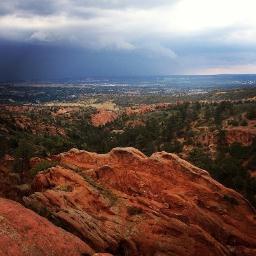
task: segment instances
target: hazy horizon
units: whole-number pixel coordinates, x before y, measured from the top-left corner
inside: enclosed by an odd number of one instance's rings
[[[147,86],[158,86],[181,87],[188,86],[191,88],[198,87],[218,87],[222,88],[226,87],[253,86],[253,88],[256,84],[256,74],[203,74],[205,75],[196,74],[178,75],[174,74],[172,75],[124,75],[94,76],[72,77],[51,78],[14,80],[0,80],[0,84],[5,85],[11,84],[15,85],[22,84],[29,86],[35,84],[61,84],[70,84],[68,85],[76,84],[80,86],[88,84],[86,85],[109,86],[113,85],[120,86],[124,85]]]
[[[70,77],[46,78],[40,78],[18,79],[0,79],[0,83],[28,83],[32,82],[39,83],[50,82],[48,83],[61,82],[76,82],[80,81],[83,82],[93,80],[100,80],[104,81],[106,79],[140,79],[147,78],[145,79],[154,78],[175,77],[227,77],[231,77],[235,76],[240,77],[242,76],[247,78],[249,78],[245,76],[255,76],[256,79],[256,73],[254,74],[248,74],[244,73],[236,74],[230,74],[226,73],[228,74],[181,74],[159,75],[106,75],[104,76],[98,75],[78,77]]]

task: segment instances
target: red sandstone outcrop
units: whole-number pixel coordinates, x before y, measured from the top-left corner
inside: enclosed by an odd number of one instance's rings
[[[117,255],[180,255],[237,256],[256,255],[256,227],[255,210],[241,195],[230,189],[226,188],[211,178],[207,172],[194,166],[175,155],[162,152],[154,154],[149,158],[134,148],[117,148],[106,154],[98,154],[74,149],[57,156],[55,160],[59,160],[59,166],[51,168],[38,174],[34,180],[33,185],[34,193],[24,199],[26,205],[37,211],[53,218],[64,227],[81,238],[95,250],[108,252]]]
[[[15,186],[19,184],[20,178],[19,174],[11,172],[11,171],[13,168],[14,162],[14,158],[9,155],[5,155],[1,160],[0,158],[0,197],[17,198],[17,191],[15,190]]]
[[[256,128],[254,127],[233,127],[231,128],[227,128],[223,131],[225,131],[226,144],[230,145],[234,143],[238,143],[244,146],[246,146],[251,145],[254,139],[256,139]],[[198,141],[203,145],[208,146],[217,144],[217,131],[213,132],[207,131],[205,131],[200,133],[198,137]]]
[[[52,136],[58,136],[56,135],[66,136],[65,130],[63,128],[48,124],[45,124],[41,122],[36,122],[30,118],[21,115],[15,118],[15,124],[19,130],[20,129],[29,131],[33,134],[48,134]]]
[[[17,202],[11,201],[6,199],[0,198],[0,256],[50,256],[48,255],[57,256],[72,256],[91,255],[95,252],[78,238],[62,229],[55,226],[47,220],[30,210],[25,208]]]
[[[225,130],[226,132],[226,139],[228,144],[231,144],[236,142],[241,144],[245,146],[252,144],[253,140],[256,139],[256,129],[254,126],[253,128],[247,127],[235,127],[233,128],[229,128]]]
[[[110,122],[112,122],[118,118],[118,114],[114,111],[108,110],[99,110],[95,115],[94,113],[91,117],[91,120],[92,124],[96,127],[104,125]]]
[[[91,118],[91,123],[96,127],[112,122],[117,119],[119,115],[121,112],[118,114],[117,112],[112,110],[100,109],[97,113],[92,115]],[[126,115],[143,114],[148,112],[152,112],[161,109],[165,109],[171,106],[171,104],[167,103],[159,103],[157,104],[143,104],[138,106],[132,107],[128,107],[124,109],[123,113],[128,114]],[[143,125],[143,122],[142,124],[140,123],[139,125]]]

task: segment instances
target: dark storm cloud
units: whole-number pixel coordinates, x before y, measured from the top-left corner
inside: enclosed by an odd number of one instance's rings
[[[57,5],[55,1],[49,0],[42,0],[38,1],[32,0],[1,0],[0,5],[0,15],[10,15],[14,14],[23,15],[49,15],[55,13],[57,10]]]
[[[140,51],[133,51],[133,52],[105,50],[97,51],[86,49],[40,44],[20,43],[2,42],[0,45],[0,55],[5,61],[0,60],[0,81],[15,80],[42,80],[64,78],[68,77],[75,78],[83,78],[87,76],[107,76],[116,75],[120,76],[125,75],[140,75],[165,74],[168,70],[163,68],[163,63],[167,68],[170,64],[168,58],[161,59],[161,66],[158,62],[152,61],[151,57]],[[173,67],[175,73],[179,71]]]
[[[13,14],[28,15],[50,15],[62,12],[71,13],[75,8],[78,12],[72,12],[79,14],[79,8],[96,8],[103,9],[138,8],[152,8],[156,6],[169,5],[178,1],[178,0],[147,0],[142,1],[130,0],[39,0],[1,0],[0,5],[0,15],[9,15]]]
[[[224,0],[140,0],[40,0],[0,0],[0,76],[11,74],[15,77],[44,76],[57,76],[91,74],[170,74],[204,72],[210,68],[221,68],[226,67],[232,70],[232,66],[251,65],[256,67],[256,17],[254,13],[255,0]]]

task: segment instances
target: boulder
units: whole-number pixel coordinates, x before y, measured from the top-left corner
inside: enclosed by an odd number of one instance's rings
[[[0,198],[0,256],[61,256],[74,256],[91,255],[95,252],[91,248],[78,238],[64,230],[54,225],[46,219],[40,216],[16,202],[6,199]]]

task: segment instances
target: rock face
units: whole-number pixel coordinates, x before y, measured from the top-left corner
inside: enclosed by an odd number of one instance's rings
[[[13,199],[17,200],[21,199],[20,195],[17,189],[17,185],[20,184],[20,175],[12,172],[13,167],[14,163],[14,159],[10,156],[9,155],[5,155],[1,160],[0,158],[0,197],[4,197]]]
[[[100,111],[91,116],[91,121],[93,126],[98,127],[104,125],[113,121],[117,119],[119,114],[114,111],[108,110],[98,110]]]
[[[226,139],[228,144],[231,144],[237,142],[245,146],[251,145],[254,139],[256,139],[256,130],[255,128],[241,127],[233,128],[226,129]]]
[[[28,209],[25,208],[18,203],[6,199],[0,198],[0,256],[50,256],[48,255],[57,256],[74,256],[91,255],[95,252],[92,249],[79,239],[71,234],[55,226],[47,220]]]
[[[74,149],[57,156],[55,160],[59,160],[59,166],[47,170],[38,174],[34,180],[33,185],[34,193],[24,199],[25,204],[36,211],[51,217],[57,223],[78,236],[96,251],[103,251],[117,255],[180,255],[205,255],[209,256],[240,255],[256,255],[256,230],[255,211],[241,195],[230,189],[226,188],[211,178],[207,172],[194,166],[175,155],[162,152],[153,154],[150,158],[135,149],[131,148],[116,148],[107,154],[98,154]]]
[[[248,146],[251,145],[256,138],[256,128],[254,127],[245,127],[241,126],[239,127],[225,128],[225,132],[226,142],[229,146],[230,145],[234,143],[238,143],[244,146]],[[216,146],[218,138],[217,139],[218,134],[216,130],[215,132],[203,131],[205,132],[201,132],[198,136],[198,142],[199,142],[203,145],[207,146],[214,145]]]

